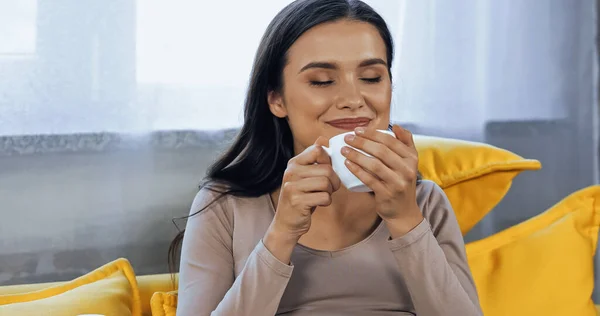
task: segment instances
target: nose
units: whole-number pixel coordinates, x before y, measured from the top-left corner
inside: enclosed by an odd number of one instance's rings
[[[348,109],[353,110],[361,108],[365,106],[365,100],[357,83],[346,81],[348,82],[341,83],[340,86],[338,97],[336,101],[336,105],[338,109]]]

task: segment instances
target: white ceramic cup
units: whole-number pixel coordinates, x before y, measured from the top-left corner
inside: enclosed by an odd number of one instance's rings
[[[361,181],[346,167],[345,162],[346,158],[340,153],[343,146],[348,146],[370,157],[372,156],[347,144],[344,139],[345,136],[350,134],[354,135],[354,131],[351,132],[343,133],[333,137],[329,141],[329,147],[323,147],[326,153],[330,156],[333,169],[340,179],[342,183],[349,191],[356,192],[369,192],[373,191]],[[376,131],[391,135],[395,137],[395,135],[392,131],[386,130],[378,130]]]

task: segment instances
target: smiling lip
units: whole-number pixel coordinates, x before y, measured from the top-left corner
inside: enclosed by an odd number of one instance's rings
[[[349,130],[353,130],[357,127],[363,127],[368,125],[371,120],[372,119],[361,117],[359,118],[348,118],[340,119],[329,121],[327,123],[332,126],[339,129]]]

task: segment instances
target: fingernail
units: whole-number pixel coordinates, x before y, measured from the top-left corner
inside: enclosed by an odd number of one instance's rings
[[[358,127],[355,129],[355,133],[360,135],[364,134],[365,131],[364,128],[360,127]]]
[[[348,147],[344,147],[341,149],[341,153],[344,155],[347,155],[350,151]]]
[[[346,137],[346,141],[351,142],[355,140],[355,136],[353,135],[347,135]]]

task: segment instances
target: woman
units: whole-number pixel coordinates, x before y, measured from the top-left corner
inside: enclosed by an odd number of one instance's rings
[[[431,181],[418,181],[417,153],[410,133],[398,126],[392,127],[395,137],[374,130],[388,128],[392,90],[391,73],[393,50],[391,35],[383,19],[367,5],[357,0],[298,0],[284,8],[269,25],[256,54],[245,106],[245,123],[229,151],[209,169],[207,180],[194,201],[182,245],[180,268],[178,315],[416,315],[481,315],[476,291],[466,260],[463,240],[451,207],[442,190]],[[341,185],[322,146],[328,146],[328,138],[353,129],[357,136],[346,138],[348,144],[374,156],[369,157],[347,147],[342,150],[350,170],[374,191],[370,193],[351,193]],[[177,245],[177,238],[170,250],[172,256]]]

